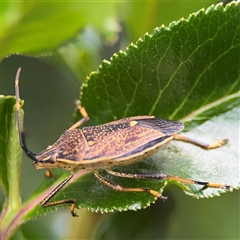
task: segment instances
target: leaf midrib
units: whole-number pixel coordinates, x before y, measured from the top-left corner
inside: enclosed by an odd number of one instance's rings
[[[227,96],[222,97],[215,101],[201,107],[191,113],[185,117],[179,120],[182,122],[187,122],[193,120],[197,115],[201,114],[201,113],[213,108],[234,98],[236,98],[240,97],[240,91],[237,91],[237,92]]]

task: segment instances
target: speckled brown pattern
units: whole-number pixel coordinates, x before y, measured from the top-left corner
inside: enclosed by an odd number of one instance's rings
[[[127,118],[101,125],[79,129],[71,129],[62,134],[55,144],[49,147],[35,156],[38,161],[34,164],[38,168],[50,167],[53,168],[64,168],[68,170],[86,168],[84,169],[93,170],[99,168],[107,169],[113,166],[126,165],[134,163],[139,161],[154,153],[172,139],[173,135],[182,130],[184,126],[181,122],[170,121],[147,116]]]

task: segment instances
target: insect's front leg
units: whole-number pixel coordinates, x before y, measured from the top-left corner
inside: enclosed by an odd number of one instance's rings
[[[53,178],[54,177],[51,169],[47,169],[45,172],[45,177],[49,178]]]
[[[228,139],[225,139],[219,140],[213,143],[209,144],[207,144],[198,140],[189,138],[180,134],[176,134],[174,137],[174,139],[190,143],[200,147],[207,150],[216,148],[220,147],[228,142]]]
[[[69,130],[75,129],[79,127],[85,123],[89,120],[89,117],[85,109],[85,108],[80,105],[80,101],[76,101],[76,107],[77,107],[79,111],[82,116],[82,118],[70,127]]]
[[[41,206],[45,208],[46,207],[55,206],[63,204],[72,204],[70,210],[73,217],[78,217],[78,216],[74,211],[76,203],[76,199],[73,198],[65,199],[53,202],[49,202],[56,194],[58,192],[70,181],[73,176],[73,173],[71,173],[71,174],[68,178],[63,181],[53,190],[50,193],[41,203]]]

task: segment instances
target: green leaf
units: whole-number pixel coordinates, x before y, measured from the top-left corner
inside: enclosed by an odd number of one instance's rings
[[[0,153],[1,161],[0,168],[1,176],[0,174],[1,182],[1,183],[7,195],[9,194],[8,188],[9,186],[7,178],[7,163],[6,159],[7,143],[9,128],[9,123],[10,123],[9,119],[11,119],[12,110],[12,106],[11,103],[13,99],[9,98],[3,98],[5,97],[1,95],[0,98],[0,103],[1,119],[0,117],[1,125],[1,136],[0,141],[1,139],[1,155]]]
[[[188,19],[182,19],[178,22],[174,22],[167,27],[156,28],[151,35],[147,34],[136,43],[129,46],[126,52],[120,52],[112,57],[110,62],[106,61],[100,66],[99,71],[92,74],[83,88],[82,95],[82,105],[86,108],[91,119],[89,124],[94,125],[129,116],[146,115],[153,115],[164,118],[182,120],[186,123],[188,129],[192,131],[191,135],[199,140],[209,142],[228,137],[231,142],[222,148],[206,151],[187,144],[177,143],[160,152],[152,159],[121,169],[121,171],[144,172],[148,171],[159,172],[163,171],[171,175],[202,181],[222,182],[239,188],[239,177],[237,135],[235,130],[238,123],[239,91],[239,55],[235,53],[240,51],[239,10],[239,2],[234,2],[224,7],[220,4],[190,15]],[[94,198],[98,205],[92,204],[89,198],[79,194],[78,199],[80,207],[86,202],[87,208],[104,211],[123,210],[121,203],[125,199],[128,203],[124,202],[126,209],[131,209],[135,202],[136,208],[146,206],[155,199],[150,196],[142,196],[145,194],[114,193],[122,196],[121,200],[114,199],[107,208],[103,199],[112,199],[104,190],[101,195],[98,184],[95,188],[90,186],[91,192],[97,192],[101,197],[97,198],[95,193]],[[185,192],[196,197],[208,197],[218,195],[226,190],[218,189],[207,189],[202,191],[200,186],[186,186],[180,183],[172,182],[183,188]],[[142,183],[133,181],[114,178],[115,182],[124,186],[139,187]],[[148,181],[147,186],[162,191],[163,183],[152,182]]]
[[[220,4],[191,15],[188,19],[174,22],[167,27],[156,28],[151,35],[147,34],[136,43],[129,46],[126,52],[120,52],[112,57],[110,62],[104,61],[97,72],[92,74],[83,88],[82,103],[86,108],[91,119],[91,124],[97,124],[133,115],[153,115],[170,119],[182,119],[214,102],[218,105],[218,100],[236,93],[239,89],[239,55],[235,54],[239,48],[239,31],[238,26],[239,4],[233,3],[225,8]]]
[[[14,214],[19,210],[21,205],[20,186],[21,163],[22,151],[19,142],[18,132],[17,128],[15,112],[15,97],[7,96],[0,96],[0,108],[1,116],[0,120],[1,132],[1,138],[0,173],[0,182],[3,187],[5,195],[5,199],[4,208],[3,212],[1,216],[1,226],[5,231],[5,227],[9,225]],[[13,227],[13,223],[11,227]]]
[[[112,35],[115,35],[117,31],[117,24],[109,24],[116,21],[113,19],[115,3],[103,3],[100,1],[96,1],[93,7],[86,2],[41,2],[33,1],[31,2],[2,2],[2,23],[3,29],[1,38],[2,46],[2,55],[3,57],[13,53],[32,54],[36,55],[48,52],[71,40],[86,24],[92,25],[106,36],[112,38]],[[104,24],[105,21],[108,24]]]
[[[0,117],[1,125],[1,151],[0,158],[1,162],[0,166],[1,178],[0,180],[5,192],[5,193],[8,198],[11,193],[12,189],[17,194],[15,196],[19,194],[20,165],[21,153],[21,149],[19,145],[17,127],[16,128],[15,105],[15,98],[10,96],[3,97],[5,96],[0,95],[0,103],[1,119]]]
[[[231,142],[221,148],[208,151],[176,141],[154,156],[139,163],[118,169],[118,171],[135,173],[158,172],[164,172],[171,175],[202,181],[214,181],[232,185],[235,188],[239,187],[239,176],[237,136],[236,127],[238,123],[239,91],[239,56],[235,53],[239,51],[239,2],[234,2],[224,7],[220,4],[191,15],[188,19],[175,22],[167,27],[156,28],[151,35],[147,34],[135,44],[131,44],[125,52],[120,52],[112,57],[110,62],[104,61],[98,72],[93,73],[88,79],[82,90],[82,104],[87,110],[91,118],[89,124],[94,125],[129,116],[146,115],[154,115],[158,117],[172,119],[179,119],[186,123],[187,127],[191,132],[185,134],[190,134],[200,140],[209,142],[228,137]],[[77,172],[71,182],[53,197],[52,202],[70,197],[76,198],[78,207],[82,207],[95,211],[107,212],[112,211],[137,210],[148,206],[155,201],[154,197],[146,193],[123,193],[114,191],[98,181],[91,173]],[[174,181],[168,181],[125,179],[112,176],[100,171],[104,177],[125,187],[149,187],[161,193],[166,185],[170,182],[179,186],[188,194],[198,197],[206,197],[215,196],[227,190],[220,189],[203,189],[199,186],[182,184]],[[40,207],[39,202],[59,183],[69,175],[61,170],[53,171],[53,178],[45,180],[32,197],[24,203],[20,213],[25,221],[57,209],[64,206],[57,206],[44,209]],[[76,119],[80,118],[78,113]]]

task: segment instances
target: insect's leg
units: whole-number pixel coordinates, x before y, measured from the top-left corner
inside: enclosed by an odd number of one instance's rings
[[[46,207],[54,206],[64,204],[72,204],[70,210],[73,217],[78,217],[78,216],[74,211],[76,203],[76,199],[73,198],[65,199],[53,202],[49,202],[55,195],[58,192],[70,181],[73,176],[73,173],[71,173],[71,174],[68,178],[63,181],[46,197],[45,198],[41,203],[41,206],[45,208]]]
[[[174,176],[170,176],[166,174],[162,173],[155,173],[137,174],[123,173],[117,172],[110,170],[106,170],[108,173],[119,177],[131,178],[144,179],[151,179],[168,180],[172,180],[184,183],[195,184],[202,185],[205,187],[220,188],[224,188],[230,190],[231,190],[231,187],[228,185],[223,184],[219,183],[207,182],[191,180]]]
[[[83,118],[78,121],[69,128],[69,130],[75,129],[79,127],[83,124],[87,122],[89,119],[89,117],[84,107],[81,106],[79,101],[76,101],[76,105],[79,111]]]
[[[45,176],[48,178],[50,178],[54,177],[52,172],[51,169],[47,169],[45,172]]]
[[[109,187],[116,191],[125,192],[147,192],[158,198],[161,198],[162,200],[166,200],[167,198],[163,196],[159,193],[158,192],[153,190],[149,188],[129,188],[123,187],[117,184],[106,179],[99,174],[97,170],[95,170],[94,173],[97,178],[103,183]]]
[[[213,143],[209,144],[207,144],[197,140],[189,138],[179,134],[176,134],[174,137],[174,139],[190,143],[200,147],[208,150],[209,149],[217,148],[220,147],[228,142],[228,139],[225,139],[219,140]]]

